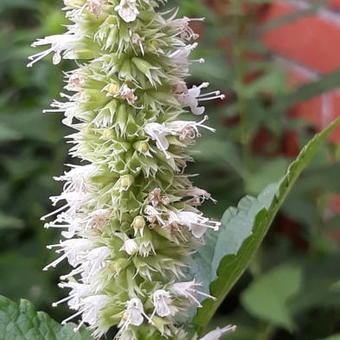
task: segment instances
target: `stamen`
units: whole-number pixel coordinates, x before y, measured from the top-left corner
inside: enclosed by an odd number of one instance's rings
[[[220,95],[207,98],[202,98],[202,100],[199,96],[198,101],[202,102],[203,101],[208,101],[218,99],[224,100],[225,99],[225,95],[223,94]]]
[[[83,325],[85,322],[86,321],[82,320],[77,327],[76,326],[73,330],[75,333],[79,331],[79,330]]]
[[[38,53],[27,58],[30,60],[32,60],[31,62],[27,64],[28,69],[29,68],[33,66],[34,64],[42,59],[53,51],[53,48],[51,48],[43,52]],[[32,46],[32,47],[36,47],[33,43]]]
[[[58,225],[50,223],[45,223],[44,226],[44,228],[49,229],[49,228],[53,228],[64,229],[69,227],[71,225]]]
[[[83,313],[83,311],[81,310],[74,314],[69,317],[61,322],[62,325],[64,325],[70,321]]]
[[[47,218],[59,213],[61,211],[69,207],[68,203],[67,205],[63,206],[52,212],[40,218],[42,219],[39,220],[43,221],[47,219]]]
[[[48,265],[43,268],[43,271],[47,271],[50,267],[54,267],[53,268],[55,267],[64,260],[67,256],[65,253],[64,255],[63,255]]]
[[[199,58],[201,59],[191,60],[191,62],[192,62],[201,63],[199,64],[205,63],[205,59],[203,58]]]
[[[65,112],[65,109],[46,109],[48,110],[44,110],[41,112],[46,113],[54,113]]]
[[[202,18],[188,18],[190,22],[201,22],[205,21],[206,18],[204,17],[200,17]]]
[[[211,95],[219,95],[222,93],[219,91],[213,91],[208,93],[202,94],[200,95],[199,98],[204,97]]]
[[[72,297],[71,295],[69,296],[68,296],[56,302],[52,303],[52,307],[57,307],[58,305],[68,301],[73,298]]]
[[[60,277],[61,280],[65,280],[74,276],[75,275],[76,275],[82,272],[83,270],[83,269],[81,266],[77,268],[69,273],[69,274],[61,276]]]

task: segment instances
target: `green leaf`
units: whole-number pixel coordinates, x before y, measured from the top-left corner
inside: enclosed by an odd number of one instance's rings
[[[24,222],[21,220],[15,217],[13,217],[3,213],[0,210],[0,230],[3,229],[20,229],[24,227]]]
[[[20,139],[21,137],[19,133],[13,129],[1,123],[0,128],[0,143],[14,141]]]
[[[334,335],[333,335],[329,337],[321,339],[322,340],[340,340],[340,334],[336,334]]]
[[[260,33],[264,33],[271,30],[284,25],[289,24],[302,18],[303,17],[314,14],[316,12],[323,6],[325,5],[325,0],[321,0],[311,4],[306,8],[300,9],[302,10],[297,10],[295,11],[291,14],[284,15],[272,20],[265,24],[261,26],[260,31]]]
[[[284,111],[289,107],[293,105],[298,102],[307,101],[320,94],[332,90],[338,86],[340,74],[340,70],[336,70],[321,77],[316,81],[305,84],[300,86],[290,93],[282,96],[278,96],[274,106],[268,113],[267,111],[268,117],[272,114],[278,114]]]
[[[227,209],[222,219],[222,225],[219,232],[207,232],[206,245],[200,248],[195,256],[192,268],[193,274],[203,285],[203,290],[207,290],[210,282],[210,292],[217,300],[208,299],[203,302],[203,308],[198,310],[193,322],[199,334],[203,332],[212,317],[231,289],[246,269],[255,253],[261,244],[281,206],[300,174],[309,162],[320,145],[334,128],[340,123],[340,118],[316,136],[304,147],[295,161],[291,163],[285,175],[280,182],[270,185],[256,198],[247,196],[240,201],[237,208],[233,207]]]
[[[280,179],[284,173],[287,167],[288,163],[287,159],[279,157],[275,158],[275,159],[268,161],[261,159],[261,164],[259,164],[257,171],[247,178],[246,179],[246,191],[251,194],[257,194],[261,192],[265,187],[271,183]]]
[[[224,140],[222,141],[217,138],[211,138],[203,139],[198,141],[195,147],[195,151],[198,150],[197,154],[195,158],[201,161],[206,161],[210,163],[210,164],[218,162],[219,164],[223,162],[232,168],[238,173],[242,172],[241,161],[236,146],[232,143]]]
[[[276,65],[272,65],[275,66],[271,69],[268,69],[266,73],[265,73],[249,84],[242,89],[243,95],[245,98],[250,99],[256,97],[261,92],[274,93],[272,92],[279,93],[286,93],[286,87],[285,74],[284,70]]]
[[[292,313],[288,305],[289,299],[293,298],[298,293],[302,286],[302,270],[298,267],[293,265],[285,264],[261,276],[250,285],[243,293],[241,297],[242,304],[248,312],[255,316],[270,322],[271,324],[291,330],[294,328]]]
[[[0,340],[95,340],[84,328],[75,334],[74,330],[75,324],[70,323],[64,326],[61,326],[44,312],[37,312],[29,301],[25,300],[21,300],[19,305],[4,297],[0,296]]]

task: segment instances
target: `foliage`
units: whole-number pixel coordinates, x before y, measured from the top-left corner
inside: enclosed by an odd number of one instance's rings
[[[249,196],[244,197],[239,203],[237,208],[233,207],[227,209],[222,218],[222,226],[217,233],[209,233],[206,238],[206,244],[200,248],[195,258],[194,269],[194,276],[204,283],[205,288],[210,285],[210,292],[217,300],[206,300],[203,304],[203,308],[198,310],[194,323],[199,331],[206,326],[217,309],[249,264],[256,251],[262,242],[281,206],[301,173],[317,150],[320,145],[340,121],[338,120],[312,139],[302,150],[296,160],[292,162],[283,178],[277,183],[272,184],[265,188],[256,198]],[[298,289],[299,285],[294,282],[299,282],[298,273],[294,272],[288,283],[286,283],[284,289],[278,289],[280,294],[274,297],[271,301],[275,305],[275,298],[287,298]],[[289,317],[281,316],[283,320],[280,325],[292,329],[292,322]],[[260,291],[266,288],[266,281],[256,283]],[[272,313],[275,308],[269,309],[264,308],[268,313]],[[288,270],[289,275],[293,272]]]
[[[30,302],[26,300],[21,300],[19,306],[5,297],[0,296],[0,340],[15,340],[19,339],[24,340],[90,340],[94,338],[84,329],[79,332],[75,333],[73,329],[77,325],[70,323],[61,327],[57,322],[52,319],[45,313],[36,311]]]

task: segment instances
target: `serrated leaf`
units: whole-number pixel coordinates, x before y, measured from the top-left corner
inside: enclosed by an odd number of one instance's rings
[[[252,315],[270,322],[271,324],[291,330],[294,328],[292,313],[288,305],[289,299],[293,298],[299,291],[302,285],[302,270],[297,266],[287,264],[277,267],[271,271],[262,275],[254,281],[252,283],[242,294],[241,298],[242,304]]]
[[[59,325],[56,321],[51,318],[44,312],[37,312],[29,301],[25,300],[21,300],[19,305],[4,297],[0,296],[0,340],[95,340],[84,328],[75,334],[74,330],[75,324],[70,323],[64,326]]]
[[[234,285],[247,268],[252,258],[262,242],[281,206],[300,174],[314,155],[320,145],[334,128],[340,123],[340,118],[316,136],[304,147],[295,161],[291,163],[285,175],[280,182],[270,185],[257,197],[247,197],[241,200],[237,208],[233,207],[226,211],[222,219],[222,225],[219,232],[208,232],[205,246],[200,247],[195,257],[193,269],[195,278],[203,283],[203,290],[207,290],[210,282],[210,292],[217,300],[208,299],[203,302],[203,308],[199,309],[193,321],[198,333],[202,333],[219,306]]]

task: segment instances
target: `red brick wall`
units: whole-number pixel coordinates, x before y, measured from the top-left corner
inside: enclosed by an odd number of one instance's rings
[[[287,70],[292,85],[295,85],[317,80],[323,74],[328,73],[340,68],[340,0],[333,0],[312,15],[304,16],[290,23],[271,30],[262,37],[263,42],[273,51],[275,55],[283,60],[287,66]],[[302,102],[296,105],[292,110],[292,115],[302,117],[311,122],[319,129],[324,127],[335,118],[340,116],[340,88],[339,88],[315,98],[307,102]],[[265,10],[261,12],[261,19],[264,21],[269,21],[285,15],[291,14],[300,9],[307,8],[312,4],[313,0],[306,1],[300,0],[294,1],[277,1],[272,4],[267,6]],[[340,128],[331,136],[331,140],[335,142],[340,142]]]

